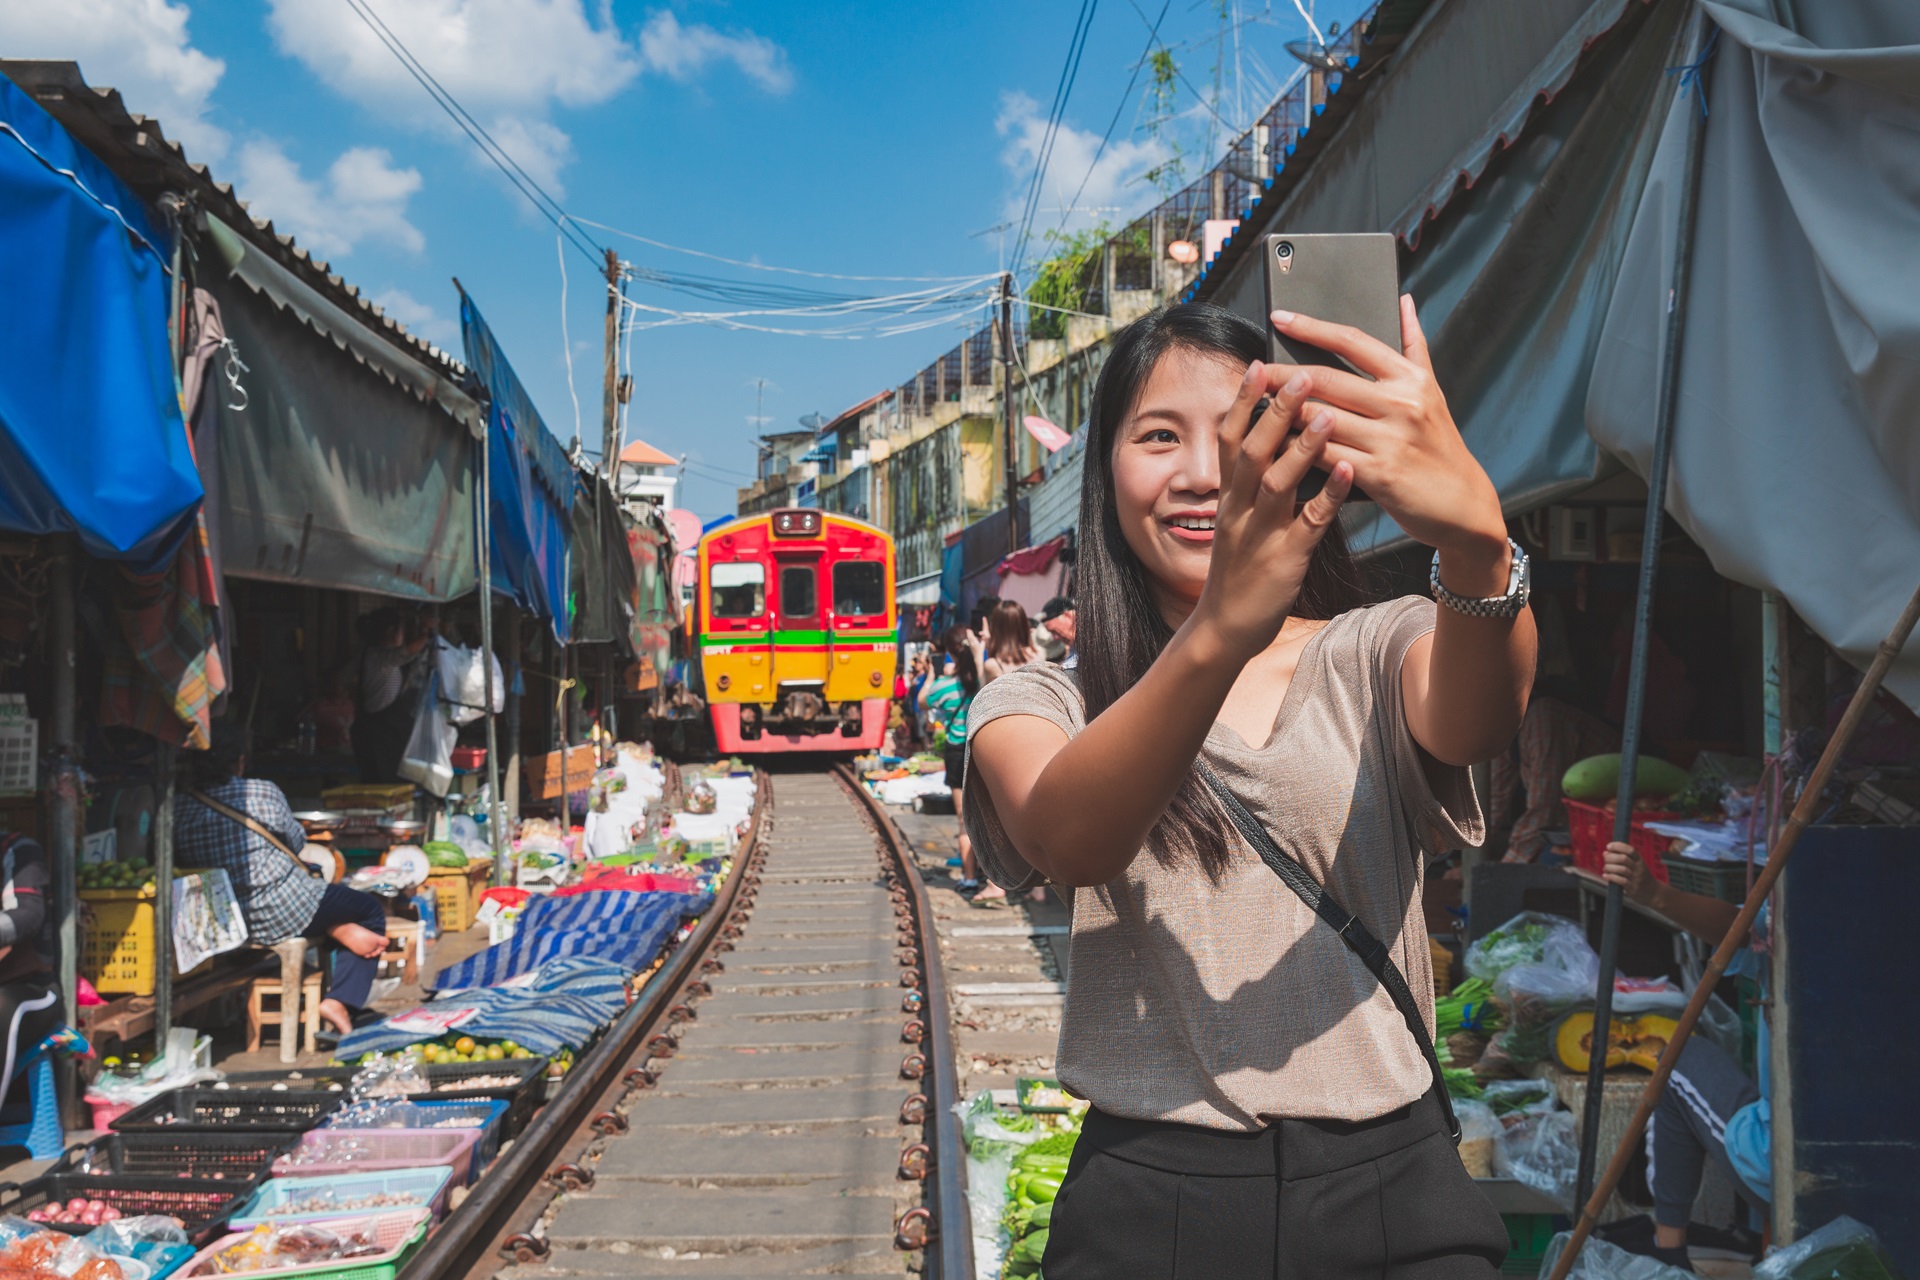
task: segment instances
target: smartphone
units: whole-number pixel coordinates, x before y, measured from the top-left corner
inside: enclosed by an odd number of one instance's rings
[[[1270,363],[1331,366],[1368,377],[1343,357],[1278,332],[1267,317],[1274,309],[1353,326],[1399,351],[1401,347],[1397,245],[1392,234],[1274,234],[1264,236],[1261,247],[1267,306],[1260,322],[1269,331]],[[1327,474],[1315,468],[1302,483],[1298,497],[1303,501],[1322,489]],[[1347,501],[1367,501],[1366,495],[1356,486]],[[1265,401],[1255,410],[1255,421],[1265,410]]]

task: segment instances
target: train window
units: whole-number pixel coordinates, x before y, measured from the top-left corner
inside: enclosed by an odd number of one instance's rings
[[[833,597],[835,614],[841,616],[866,616],[883,615],[886,611],[884,566],[875,561],[850,561],[835,565],[833,569]]]
[[[709,573],[711,588],[710,612],[715,618],[753,618],[765,613],[765,566],[756,562],[712,563]]]
[[[809,565],[790,565],[782,568],[780,576],[780,613],[786,618],[811,618],[817,614],[817,582],[814,568]]]

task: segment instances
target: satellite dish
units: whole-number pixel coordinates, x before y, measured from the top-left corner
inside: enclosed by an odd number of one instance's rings
[[[799,418],[799,424],[808,429],[816,431],[825,425],[830,421],[818,412],[812,412]]]
[[[1200,254],[1198,247],[1189,240],[1174,240],[1167,245],[1167,254],[1173,261],[1184,264],[1192,264],[1198,262]]]
[[[1310,67],[1329,72],[1339,72],[1347,69],[1347,57],[1333,51],[1322,42],[1315,40],[1294,40],[1285,43],[1285,50],[1298,61]]]

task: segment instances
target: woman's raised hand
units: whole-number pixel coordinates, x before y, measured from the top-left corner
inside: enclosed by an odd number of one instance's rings
[[[1311,396],[1330,410],[1334,424],[1323,454],[1326,464],[1349,463],[1356,484],[1412,537],[1439,550],[1485,551],[1504,557],[1507,535],[1497,490],[1464,442],[1438,385],[1412,299],[1401,296],[1402,351],[1397,351],[1358,329],[1288,312],[1274,312],[1272,322],[1282,332],[1345,358],[1369,377],[1323,366],[1311,369]]]
[[[1290,445],[1286,433],[1300,418],[1314,386],[1308,370],[1255,362],[1248,370],[1219,438],[1220,489],[1207,583],[1195,610],[1244,661],[1271,644],[1294,605],[1315,548],[1333,523],[1354,479],[1351,463],[1335,462],[1324,488],[1304,505],[1297,502],[1297,488],[1326,451],[1334,421],[1325,409],[1316,408]],[[1254,423],[1253,412],[1262,397],[1270,397],[1269,409]]]

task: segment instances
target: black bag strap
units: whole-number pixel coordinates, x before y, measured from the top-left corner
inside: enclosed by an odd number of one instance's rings
[[[1401,1014],[1430,1067],[1436,1092],[1452,1140],[1458,1145],[1462,1134],[1446,1087],[1443,1071],[1420,1009],[1406,981],[1387,948],[1366,927],[1363,922],[1334,899],[1295,858],[1283,850],[1250,811],[1204,763],[1196,762],[1197,772],[1223,806],[1239,831],[1272,871],[1344,941],[1382,985]]]

